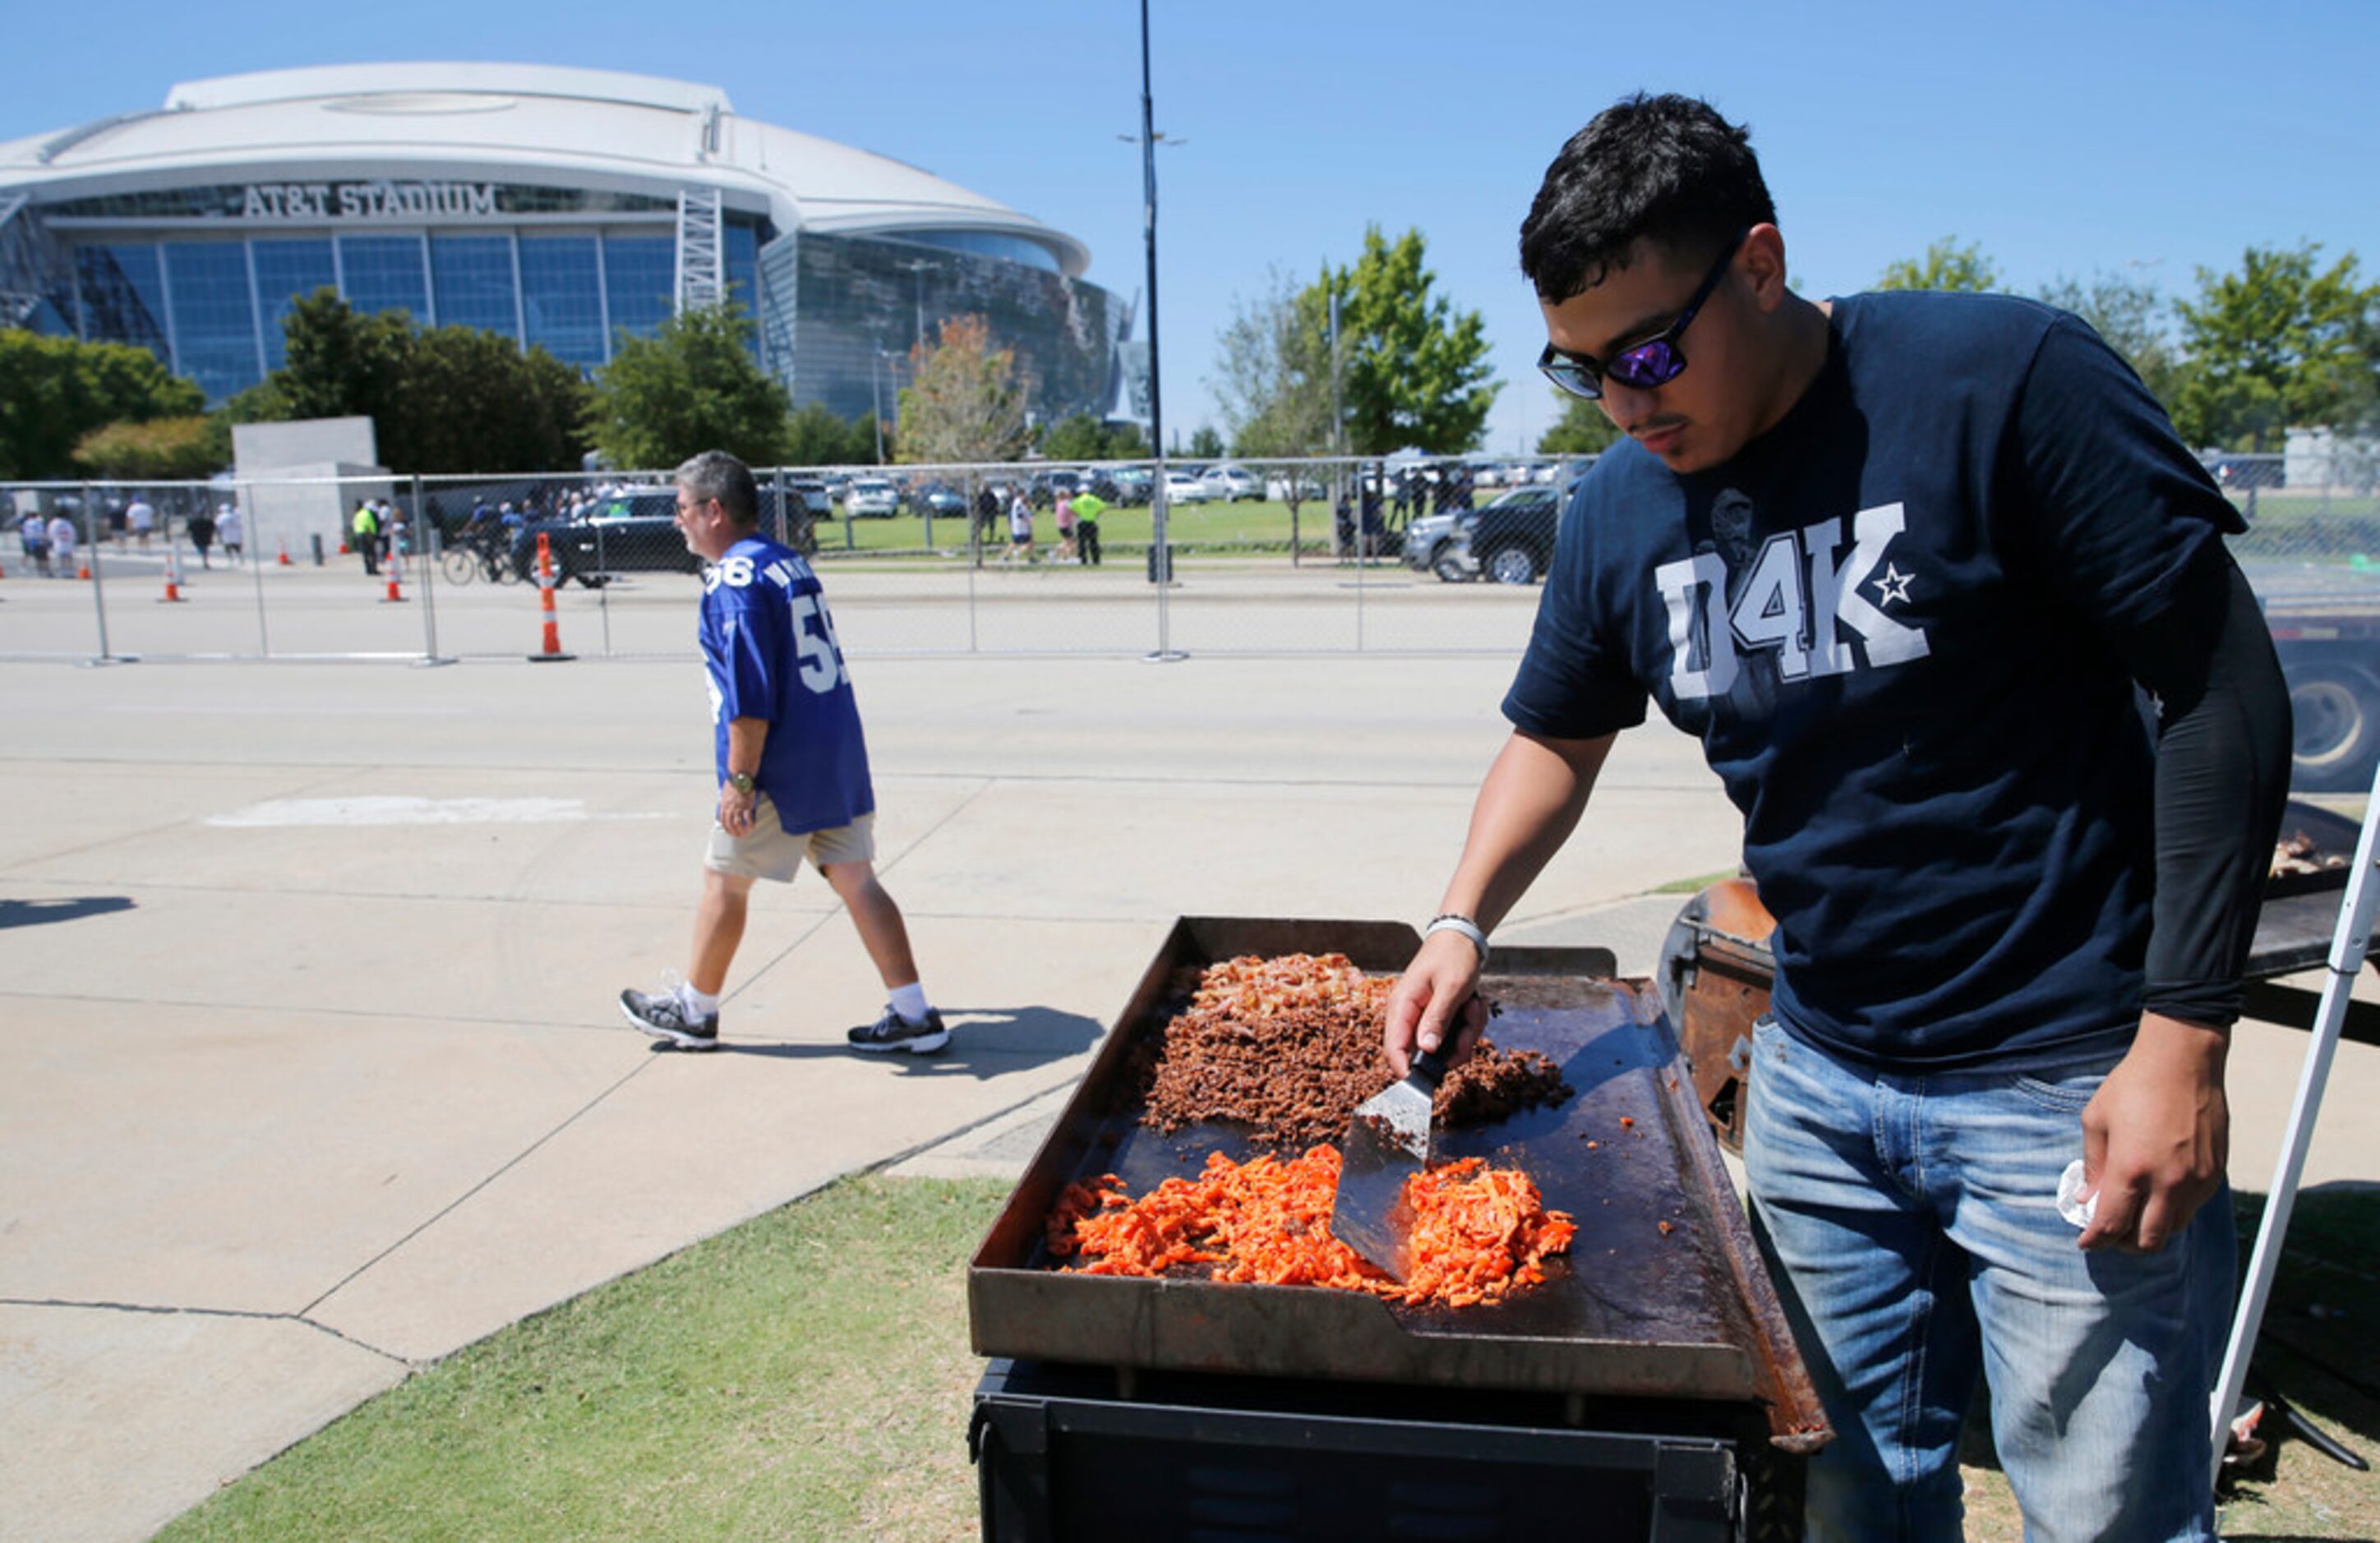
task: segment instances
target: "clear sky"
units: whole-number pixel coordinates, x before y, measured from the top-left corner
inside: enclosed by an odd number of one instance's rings
[[[2244,247],[2313,240],[2380,271],[2380,6],[2366,0],[1927,5],[1824,0],[1631,6],[1520,0],[1469,6],[1439,0],[1151,0],[1156,128],[1182,144],[1159,151],[1160,322],[1168,438],[1212,419],[1217,334],[1276,266],[1301,280],[1359,253],[1366,224],[1423,230],[1442,293],[1484,316],[1502,391],[1490,421],[1490,449],[1532,446],[1557,409],[1533,367],[1544,333],[1513,257],[1517,226],[1547,163],[1567,136],[1615,97],[1638,89],[1697,93],[1749,126],[1779,210],[1796,286],[1814,295],[1851,292],[1945,236],[1980,244],[2013,292],[2106,271],[2150,280],[2169,297],[2195,292],[2197,268],[2235,269]],[[717,0],[695,6],[522,0],[352,5],[120,0],[94,10],[59,3],[12,6],[0,140],[160,104],[174,81],[258,69],[371,60],[479,59],[577,65],[698,80],[724,87],[739,113],[904,159],[1078,237],[1092,249],[1090,277],[1127,298],[1146,288],[1139,148],[1140,43],[1135,0]]]

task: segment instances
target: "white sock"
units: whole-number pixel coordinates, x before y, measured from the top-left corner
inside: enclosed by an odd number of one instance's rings
[[[922,1023],[931,1009],[920,981],[892,989],[890,995],[890,1004],[904,1020],[912,1024]]]
[[[716,1014],[720,1000],[718,996],[698,991],[689,984],[681,986],[679,995],[681,1003],[690,1019],[698,1022]]]

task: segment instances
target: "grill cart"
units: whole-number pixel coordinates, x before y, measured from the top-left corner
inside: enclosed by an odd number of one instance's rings
[[[1580,1231],[1543,1283],[1500,1302],[1458,1309],[1406,1307],[1333,1290],[1065,1273],[1045,1248],[1044,1223],[1069,1184],[1112,1172],[1136,1195],[1200,1167],[1210,1151],[1248,1155],[1242,1132],[1209,1123],[1166,1134],[1144,1124],[1137,1069],[1203,966],[1241,955],[1342,952],[1368,973],[1401,970],[1419,943],[1402,923],[1189,917],[1177,923],[969,1266],[968,1300],[974,1348],[992,1362],[978,1391],[972,1430],[987,1539],[1504,1537],[1729,1539],[1798,1534],[1800,1459],[1831,1438],[1653,986],[1612,979],[1605,950],[1500,949],[1481,990],[1500,1006],[1490,1034],[1506,1050],[1537,1050],[1558,1063],[1575,1094],[1561,1104],[1444,1134],[1442,1152],[1521,1168]]]

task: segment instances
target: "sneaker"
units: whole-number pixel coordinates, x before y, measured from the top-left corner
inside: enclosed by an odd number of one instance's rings
[[[671,1041],[676,1048],[693,1051],[709,1051],[718,1047],[718,1020],[715,1012],[698,1020],[691,1018],[675,991],[646,992],[628,989],[621,993],[620,1001],[625,1014],[634,1026],[650,1035]]]
[[[923,1022],[909,1022],[888,1004],[880,1017],[874,1024],[847,1030],[847,1041],[854,1050],[868,1052],[905,1051],[912,1053],[927,1053],[941,1050],[951,1038],[938,1011],[929,1009]]]

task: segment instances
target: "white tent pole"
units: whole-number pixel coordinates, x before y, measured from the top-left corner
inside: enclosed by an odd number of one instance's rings
[[[2210,1482],[2219,1477],[2232,1413],[2238,1408],[2250,1361],[2257,1340],[2332,1061],[2342,1031],[2355,978],[2365,959],[2380,888],[2374,870],[2380,864],[2380,773],[2375,773],[2327,963],[2325,980],[2274,1180],[2258,1232],[2246,1282],[2238,1307],[2217,1391],[2211,1405],[2213,1452]]]

